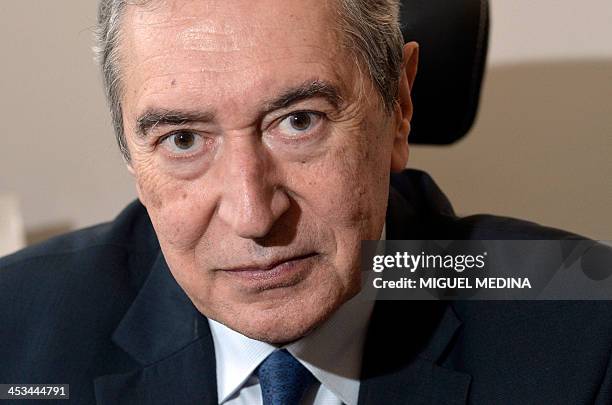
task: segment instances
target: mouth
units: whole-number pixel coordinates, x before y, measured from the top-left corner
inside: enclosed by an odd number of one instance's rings
[[[313,264],[318,254],[313,252],[307,254],[289,257],[273,261],[266,264],[249,265],[231,268],[219,269],[225,274],[233,278],[249,287],[253,287],[259,290],[291,286],[297,284],[309,274]]]

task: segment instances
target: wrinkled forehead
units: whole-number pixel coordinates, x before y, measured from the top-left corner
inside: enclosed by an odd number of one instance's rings
[[[280,92],[283,88],[313,80],[332,81],[346,97],[355,90],[355,65],[342,48],[335,20],[335,12],[329,2],[320,0],[223,0],[153,0],[144,5],[132,5],[127,8],[124,16],[121,45],[124,93],[135,101],[135,110],[144,108],[161,98],[177,103],[201,102],[203,94],[209,95],[206,99],[228,104],[216,106],[227,111],[231,109],[229,102],[240,100],[265,98],[269,92]]]
[[[292,48],[304,46],[319,46],[322,53],[330,53],[337,52],[340,44],[333,1],[321,0],[150,0],[128,3],[123,22],[124,45],[132,49],[138,54],[148,51],[172,48],[189,51],[200,51],[223,54],[238,52],[248,55],[250,50],[259,57],[266,57],[266,49],[271,53],[281,48],[290,52]]]

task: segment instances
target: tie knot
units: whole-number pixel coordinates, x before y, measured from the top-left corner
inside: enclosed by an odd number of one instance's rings
[[[258,376],[262,392],[263,405],[298,405],[308,388],[315,380],[314,376],[298,361],[289,353],[285,349],[275,351],[264,360],[259,366],[256,371]]]

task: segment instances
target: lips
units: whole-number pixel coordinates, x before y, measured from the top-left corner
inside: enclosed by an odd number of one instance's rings
[[[275,287],[286,286],[297,283],[306,276],[310,269],[313,261],[319,254],[312,252],[306,254],[293,256],[275,260],[269,262],[264,264],[252,264],[228,268],[223,268],[219,270],[230,276],[237,278],[244,282],[251,284],[257,284],[258,287]]]
[[[280,265],[293,261],[302,260],[316,255],[316,253],[307,253],[309,254],[300,255],[278,260],[273,261],[269,264],[261,265],[256,265],[242,266],[231,268],[225,268],[220,270],[226,271],[233,272],[246,272],[263,271],[267,271],[272,269]]]

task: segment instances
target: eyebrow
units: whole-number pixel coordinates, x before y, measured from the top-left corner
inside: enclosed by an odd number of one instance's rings
[[[325,99],[335,108],[339,108],[343,101],[340,90],[335,86],[328,82],[320,80],[311,80],[285,91],[273,100],[266,103],[265,111],[269,112],[280,109],[286,108],[291,105],[300,101],[307,99],[320,97]]]
[[[329,82],[318,80],[311,80],[286,90],[272,100],[265,102],[262,116],[267,114],[273,111],[286,108],[300,101],[319,97],[324,99],[337,109],[341,107],[343,101],[340,90],[335,86]],[[149,132],[159,126],[180,126],[193,123],[205,123],[214,121],[215,115],[213,111],[188,111],[161,109],[150,109],[146,111],[137,119],[135,131],[141,138],[146,138]]]
[[[213,121],[215,115],[211,112],[199,112],[170,110],[148,110],[137,119],[136,132],[140,137],[145,138],[149,132],[158,126],[179,126],[197,122],[202,123]]]

